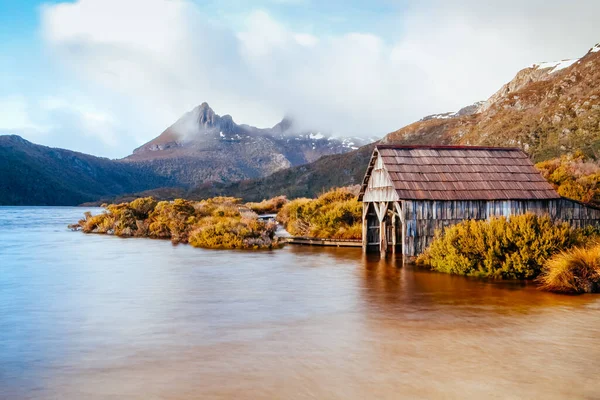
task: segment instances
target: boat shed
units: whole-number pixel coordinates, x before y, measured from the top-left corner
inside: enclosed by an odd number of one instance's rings
[[[517,215],[530,212],[540,215],[546,214],[555,220],[566,221],[576,227],[589,225],[600,226],[600,208],[595,207],[559,196],[550,183],[544,179],[528,157],[522,150],[515,148],[478,147],[470,146],[408,146],[378,145],[374,150],[363,181],[358,200],[363,201],[363,252],[379,251],[383,257],[388,252],[402,254],[404,262],[411,261],[428,247],[434,237],[435,231],[468,219],[488,219],[492,217]]]

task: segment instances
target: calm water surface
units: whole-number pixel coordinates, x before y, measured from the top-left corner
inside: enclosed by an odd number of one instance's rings
[[[292,247],[270,252],[210,251],[155,240],[118,238],[67,231],[66,224],[78,220],[84,210],[76,208],[0,208],[0,397],[8,399],[279,399],[516,398],[600,398],[600,297],[591,295],[572,297],[542,293],[529,286],[485,282],[398,267],[395,260],[380,261],[378,257],[363,257],[360,250]]]

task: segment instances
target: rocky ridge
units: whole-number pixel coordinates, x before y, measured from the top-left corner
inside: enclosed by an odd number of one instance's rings
[[[247,125],[235,123],[230,115],[219,116],[206,102],[188,112],[156,138],[134,150],[133,154],[121,161],[142,165],[165,177],[173,177],[184,185],[192,186],[210,182],[227,182],[262,177],[283,169],[312,162],[325,155],[344,153],[356,149],[366,141],[359,138],[337,138],[316,132],[298,129],[292,119],[286,118],[271,128],[262,129]]]
[[[414,144],[448,144],[504,146],[518,146],[530,154],[536,162],[579,150],[595,158],[600,157],[600,44],[595,46],[579,59],[548,63],[535,64],[518,72],[515,77],[494,94],[473,113],[464,115],[450,114],[443,118],[429,118],[418,121],[389,134],[383,139],[383,143]]]

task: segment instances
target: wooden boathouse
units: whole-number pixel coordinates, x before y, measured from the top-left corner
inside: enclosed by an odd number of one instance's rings
[[[509,216],[531,212],[539,215],[546,214],[555,220],[567,221],[576,227],[591,225],[600,226],[600,209],[583,203],[561,197],[542,176],[525,153],[518,148],[506,148],[459,146],[408,146],[378,145],[374,150],[363,181],[358,200],[363,201],[363,252],[379,251],[383,257],[388,252],[402,254],[403,261],[411,261],[425,250],[433,239],[436,230],[470,219],[487,219],[498,216]]]

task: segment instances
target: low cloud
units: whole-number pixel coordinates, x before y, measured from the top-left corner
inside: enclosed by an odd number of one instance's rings
[[[580,56],[598,40],[594,16],[600,15],[600,6],[594,0],[568,3],[556,1],[515,2],[439,1],[409,2],[407,10],[395,17],[399,28],[396,37],[382,37],[366,32],[321,35],[296,30],[271,15],[268,10],[256,10],[244,16],[242,24],[224,24],[204,15],[193,2],[178,0],[80,0],[75,2],[46,5],[42,11],[42,34],[48,49],[56,61],[72,74],[80,91],[100,106],[99,115],[110,115],[109,120],[98,120],[98,126],[109,131],[105,151],[111,155],[126,155],[132,148],[112,149],[141,143],[157,135],[185,112],[206,100],[220,114],[231,113],[237,122],[270,127],[286,115],[291,115],[307,127],[342,135],[381,136],[427,114],[454,110],[490,95],[521,68],[536,61]],[[578,21],[572,26],[565,25],[570,21]]]
[[[34,101],[22,95],[14,95],[0,98],[0,134],[16,134],[24,137],[30,141],[87,153],[104,155],[119,154],[121,146],[127,138],[123,135],[116,119],[111,115],[90,105],[86,100],[79,97],[43,97]]]
[[[13,95],[0,98],[0,133],[5,134],[19,134],[34,137],[45,134],[48,130],[47,126],[40,125],[32,120],[30,116],[32,114],[26,97],[21,95]]]

